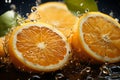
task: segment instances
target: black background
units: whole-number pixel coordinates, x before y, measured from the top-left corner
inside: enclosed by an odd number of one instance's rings
[[[11,4],[15,4],[16,6],[16,11],[23,16],[26,16],[26,13],[30,13],[31,11],[31,7],[36,5],[36,0],[11,0],[11,3],[5,3],[5,0],[1,0],[0,3],[0,15],[4,13],[6,11],[11,9],[10,6]],[[113,17],[116,18],[120,19],[120,0],[96,0],[98,7],[99,11],[104,12],[102,13],[110,14],[111,10],[113,13]],[[50,1],[64,1],[62,0],[41,0],[41,4],[42,3]]]

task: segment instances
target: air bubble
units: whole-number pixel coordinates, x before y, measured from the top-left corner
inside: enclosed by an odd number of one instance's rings
[[[55,80],[64,80],[65,78],[63,74],[61,73],[57,73],[55,77]]]
[[[27,18],[30,14],[31,13],[26,13]]]
[[[77,16],[80,16],[81,14],[81,12],[79,11],[77,11]]]
[[[34,6],[31,8],[31,12],[35,12],[37,10],[36,6]]]
[[[41,77],[37,75],[34,75],[27,80],[41,80]]]
[[[89,12],[89,8],[86,8],[85,11],[85,13]]]

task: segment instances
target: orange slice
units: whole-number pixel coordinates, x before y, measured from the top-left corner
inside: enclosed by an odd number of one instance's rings
[[[27,71],[32,72],[30,71],[37,72],[43,71],[45,72],[54,71],[59,69],[66,65],[68,61],[71,54],[69,43],[67,41],[66,37],[59,31],[50,25],[40,22],[27,22],[29,23],[25,23],[20,26],[19,26],[12,31],[9,36],[9,40],[7,42],[8,49],[7,49],[13,64],[18,68],[24,71],[24,70]]]
[[[52,25],[62,32],[66,37],[69,37],[71,33],[73,27],[76,23],[78,21],[78,17],[75,16],[70,12],[65,4],[61,2],[46,2],[48,3],[44,3],[36,7],[36,11],[30,14],[28,17],[30,20],[38,20]],[[35,9],[33,6],[33,10]]]
[[[120,60],[120,25],[116,20],[109,16],[105,14],[98,12],[90,12],[82,15],[80,18],[77,29],[75,29],[72,38],[72,46],[75,52],[77,52],[80,57],[81,60],[84,61],[94,62],[97,63],[98,61],[101,62],[107,62],[112,63],[119,62]]]

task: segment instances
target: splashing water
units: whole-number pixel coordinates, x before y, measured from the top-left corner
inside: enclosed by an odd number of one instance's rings
[[[110,80],[120,80],[120,66],[118,64],[118,66],[114,64],[107,64],[103,65],[100,69],[101,71],[98,77],[100,79],[104,79],[107,80],[105,79]]]

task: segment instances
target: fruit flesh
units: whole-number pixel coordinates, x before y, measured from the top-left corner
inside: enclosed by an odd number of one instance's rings
[[[52,64],[56,64],[61,60],[63,59],[66,52],[65,44],[62,40],[61,42],[62,38],[59,36],[57,35],[59,34],[54,33],[50,30],[44,27],[38,28],[40,27],[33,26],[28,29],[30,30],[25,29],[20,33],[17,35],[17,40],[18,38],[16,45],[17,43],[17,46],[18,50],[23,54],[21,55],[25,55],[23,57],[29,61],[35,63],[35,64],[39,64],[45,66],[51,65]]]
[[[116,25],[108,20],[102,17],[98,16],[93,17],[92,15],[92,17],[88,17],[87,22],[86,20],[83,24],[83,28],[82,28],[84,40],[85,42],[91,50],[95,52],[96,54],[101,56],[104,57],[106,56],[110,58],[114,58],[120,56],[119,51],[120,53],[120,50],[118,46],[120,42],[120,35],[116,35],[119,34],[120,34],[120,28]]]
[[[75,25],[78,19],[78,18],[71,13],[67,8],[67,7],[64,3],[56,2],[48,2],[50,3],[46,3],[41,5],[36,8],[37,10],[34,12],[29,15],[31,16],[28,16],[29,19],[34,20],[41,21],[52,25],[59,30],[67,37],[69,37],[72,31],[73,26]]]

